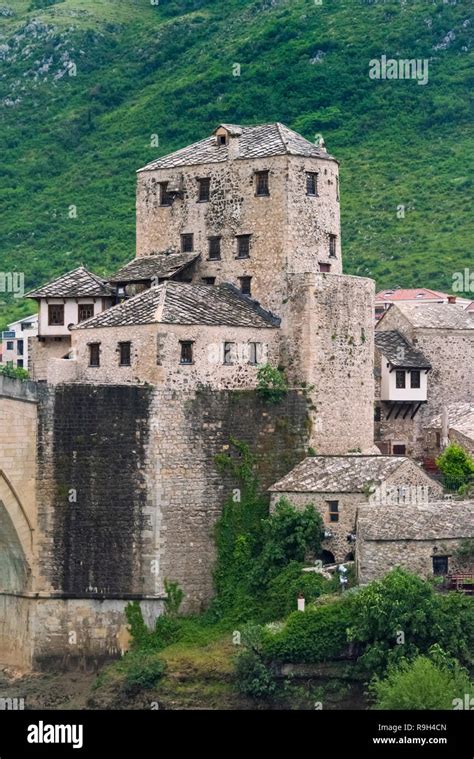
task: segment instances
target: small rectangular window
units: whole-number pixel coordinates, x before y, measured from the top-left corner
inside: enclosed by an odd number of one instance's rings
[[[249,359],[248,363],[252,365],[258,365],[258,358],[259,354],[260,344],[255,342],[249,342]]]
[[[22,368],[24,367],[24,363],[23,359],[18,359],[17,362],[17,366],[18,368]]]
[[[336,257],[336,246],[337,236],[333,234],[329,234],[329,256],[332,257]]]
[[[330,272],[331,268],[331,265],[327,263],[321,263],[320,262],[319,267],[320,272],[325,273],[326,273]]]
[[[100,367],[100,343],[93,343],[89,345],[89,367]]]
[[[219,145],[224,146],[227,144],[227,139],[225,134],[220,134],[222,135],[218,135],[218,140],[217,140]]]
[[[193,234],[186,233],[181,235],[181,252],[185,253],[189,252],[193,252],[194,247],[193,238]]]
[[[160,206],[170,206],[172,203],[172,196],[168,192],[168,186],[169,182],[160,182]]]
[[[251,235],[238,235],[237,238],[237,258],[249,258],[250,254],[250,241]]]
[[[419,370],[412,370],[410,373],[410,384],[411,388],[415,389],[419,389],[421,386],[421,374]]]
[[[406,445],[404,444],[394,444],[392,447],[392,451],[393,455],[406,455]]]
[[[232,342],[224,342],[224,353],[223,360],[224,364],[230,365],[235,363],[236,353],[236,343]]]
[[[193,364],[193,341],[180,341],[180,364]]]
[[[203,284],[210,285],[214,285],[216,280],[216,277],[203,277],[202,280]]]
[[[396,373],[396,388],[399,389],[405,389],[406,387],[406,372],[403,370],[397,370]]]
[[[240,286],[242,294],[250,296],[251,294],[251,279],[253,279],[249,276],[244,276],[239,278]]]
[[[94,315],[94,304],[78,304],[78,324],[90,318]]]
[[[14,342],[12,341],[7,341],[6,346],[6,350],[14,350]]]
[[[119,342],[119,366],[131,366],[131,342],[127,341],[125,342]]]
[[[208,202],[210,199],[210,178],[203,178],[198,180],[198,188],[199,186],[198,198],[199,202]]]
[[[209,247],[208,252],[210,260],[220,260],[221,256],[221,238],[218,236],[213,236],[208,239]]]
[[[306,172],[306,191],[307,195],[316,196],[318,195],[317,188],[317,182],[318,174],[314,172]]]
[[[17,342],[17,354],[21,356],[24,354],[24,340],[22,339],[18,339]]]
[[[61,304],[48,305],[48,324],[51,326],[64,326],[64,306],[65,305]]]
[[[339,177],[336,177],[336,200],[338,201],[340,200],[339,183]]]
[[[445,555],[444,556],[440,555],[441,556],[433,556],[432,558],[433,574],[437,576],[446,576],[449,572],[449,557]]]
[[[256,183],[256,196],[269,196],[269,171],[259,171],[255,173]]]
[[[334,523],[339,521],[339,501],[327,501],[328,508],[329,522]]]

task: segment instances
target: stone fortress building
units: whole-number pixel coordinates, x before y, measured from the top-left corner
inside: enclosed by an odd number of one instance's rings
[[[0,414],[12,421],[0,451],[0,535],[3,559],[0,565],[0,652],[9,651],[10,662],[35,667],[95,665],[126,647],[125,604],[137,598],[149,623],[163,610],[164,578],[181,583],[188,612],[203,609],[212,595],[213,527],[235,482],[216,468],[216,454],[232,454],[231,439],[247,441],[255,454],[263,487],[288,484],[284,478],[311,453],[328,458],[323,468],[346,456],[364,458],[356,484],[334,483],[326,492],[341,493],[341,523],[351,531],[367,472],[399,483],[405,469],[412,483],[426,482],[426,475],[404,457],[394,464],[379,464],[374,439],[373,311],[374,282],[343,274],[340,225],[338,163],[321,144],[315,145],[281,124],[246,127],[222,124],[208,138],[148,164],[138,172],[136,257],[106,281],[81,267],[29,293],[39,304],[39,334],[30,348],[31,384],[4,380],[0,390]],[[278,404],[269,404],[257,391],[258,369],[264,363],[284,372],[289,390]],[[342,532],[337,538],[337,555],[343,557]],[[321,470],[314,481],[329,480]]]

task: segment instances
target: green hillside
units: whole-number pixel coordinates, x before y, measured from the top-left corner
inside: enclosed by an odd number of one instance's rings
[[[473,145],[469,131],[473,20],[469,21],[470,0],[345,0],[179,0],[65,0],[0,0],[0,151],[1,155],[0,272],[23,271],[28,289],[82,262],[98,273],[109,273],[134,255],[134,208],[135,170],[148,161],[208,135],[220,121],[249,124],[279,120],[311,139],[322,132],[329,151],[341,160],[341,199],[345,271],[375,277],[379,286],[420,285],[450,289],[453,273],[470,265],[473,234],[470,210]],[[369,60],[382,57],[429,59],[429,80],[425,87],[412,80],[374,80],[369,77]],[[22,303],[0,292],[1,321],[31,311],[31,302]],[[152,135],[159,135],[159,148],[152,146]]]

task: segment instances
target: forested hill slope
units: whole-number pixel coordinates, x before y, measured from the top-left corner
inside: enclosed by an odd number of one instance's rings
[[[27,289],[81,263],[104,275],[134,256],[135,170],[152,159],[206,136],[220,122],[249,124],[279,120],[311,139],[323,133],[329,151],[341,160],[341,191],[344,259],[346,272],[376,277],[378,286],[419,285],[449,289],[453,274],[472,262],[472,231],[469,227],[473,146],[469,133],[473,22],[469,18],[470,0],[372,0],[224,0],[68,0],[0,0],[0,151],[1,157],[0,272],[24,271]],[[370,60],[382,57],[429,60],[429,81],[424,86],[415,80],[370,79]],[[0,310],[0,320],[33,310],[30,303],[22,304],[0,293],[8,305]]]

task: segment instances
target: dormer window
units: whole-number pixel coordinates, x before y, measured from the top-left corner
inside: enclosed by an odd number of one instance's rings
[[[227,138],[226,134],[221,134],[217,135],[217,142],[219,146],[225,146],[227,143]]]

